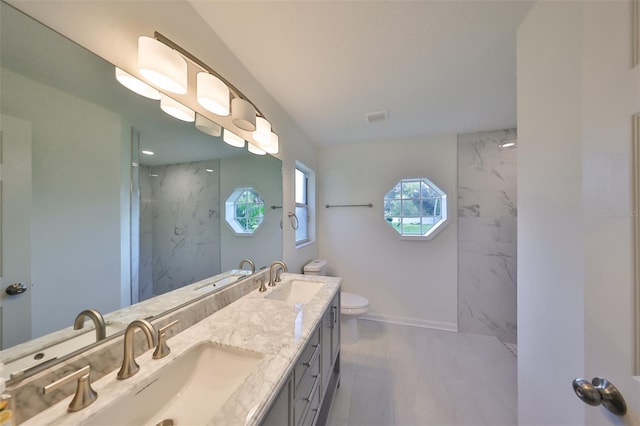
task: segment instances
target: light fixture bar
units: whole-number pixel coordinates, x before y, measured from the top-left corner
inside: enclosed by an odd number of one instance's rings
[[[214,75],[227,85],[234,97],[238,97],[243,99],[250,103],[254,108],[258,116],[264,117],[264,115],[240,90],[218,73],[206,64],[186,50],[159,32],[155,31],[154,36],[155,39],[177,51],[192,62],[204,70]]]

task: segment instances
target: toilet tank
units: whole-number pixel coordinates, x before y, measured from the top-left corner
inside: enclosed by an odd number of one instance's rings
[[[323,259],[315,259],[304,266],[304,274],[309,275],[313,275],[322,276],[326,275],[326,271],[327,261]]]

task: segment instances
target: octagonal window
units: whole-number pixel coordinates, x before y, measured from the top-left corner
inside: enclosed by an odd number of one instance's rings
[[[447,225],[447,198],[446,193],[436,186],[433,182],[426,178],[411,178],[403,179],[394,186],[384,197],[384,219],[398,234],[405,238],[431,239]]]
[[[249,235],[254,233],[264,220],[264,202],[259,193],[253,187],[237,187],[234,191],[227,199],[225,205],[225,217],[227,222],[236,234]]]

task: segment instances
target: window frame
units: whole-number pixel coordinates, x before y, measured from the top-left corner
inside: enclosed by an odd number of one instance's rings
[[[390,229],[394,231],[394,234],[404,240],[419,240],[428,241],[436,237],[447,226],[450,221],[448,211],[447,193],[427,177],[413,177],[411,178],[401,178],[383,195],[383,220],[388,224]],[[419,220],[420,226],[424,226],[424,219],[427,218],[439,218],[424,234],[407,233],[403,233],[393,225],[389,218],[399,218],[402,222],[404,218],[415,219]],[[411,200],[412,202],[416,200],[421,204],[427,199],[440,200],[439,212],[440,216],[424,216],[421,211],[419,215],[413,214],[404,215],[404,203]],[[401,189],[399,197],[388,197],[388,195],[398,187],[413,182],[417,182],[421,187],[423,183],[439,196],[423,196],[420,189],[418,197],[404,197]],[[386,210],[387,202],[398,201],[400,205],[399,215],[388,216]]]
[[[300,248],[315,242],[315,172],[310,168],[298,161],[295,161],[294,174],[294,198],[296,217],[298,220],[298,228],[303,220],[306,222],[306,235],[299,239],[297,230],[294,230],[294,240],[296,248]],[[304,188],[303,193],[307,198],[302,202],[298,202],[298,172],[304,176]],[[299,213],[301,209],[303,214]],[[295,225],[294,221],[291,225]]]
[[[304,237],[298,240],[298,230],[295,228],[295,239],[296,247],[307,243],[311,241],[309,234],[310,217],[309,212],[309,172],[296,163],[294,174],[294,188],[295,196],[294,198],[296,206],[296,214],[298,229],[300,226],[300,221],[304,220],[306,223],[306,227],[307,231]],[[299,172],[304,178],[304,186],[302,190],[303,202],[298,202],[298,176]],[[299,209],[304,211],[304,217],[300,217],[298,213]]]

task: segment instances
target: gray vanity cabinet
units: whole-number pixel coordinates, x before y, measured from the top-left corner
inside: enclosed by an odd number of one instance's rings
[[[263,426],[312,426],[325,424],[339,381],[340,370],[339,365],[340,339],[340,293],[338,292],[323,315],[321,323],[313,333],[295,364],[292,371],[266,416],[261,424]]]

